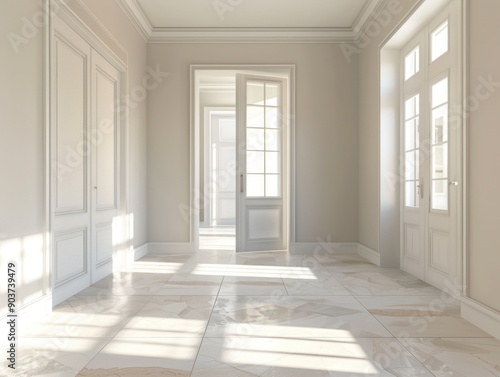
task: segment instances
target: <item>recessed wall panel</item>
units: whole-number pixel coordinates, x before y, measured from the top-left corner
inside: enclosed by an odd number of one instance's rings
[[[87,128],[87,58],[74,47],[61,40],[57,40],[56,53],[56,91],[55,95],[56,101],[55,107],[56,117],[56,154],[53,167],[56,171],[56,213],[86,211],[86,197],[87,189],[86,185],[87,159],[87,145],[85,136]]]
[[[55,236],[54,241],[55,273],[55,282],[56,286],[60,285],[68,281],[78,277],[86,273],[87,269],[87,229],[80,229],[74,231]]]
[[[116,113],[115,109],[116,89],[116,82],[101,72],[97,71],[96,84],[96,127],[92,132],[93,136],[92,141],[95,145],[96,154],[97,184],[97,210],[116,208]]]

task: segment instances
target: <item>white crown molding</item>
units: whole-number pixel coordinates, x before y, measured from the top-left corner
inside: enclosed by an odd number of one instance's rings
[[[116,0],[119,6],[120,6],[124,13],[145,41],[148,42],[151,36],[153,31],[153,27],[148,18],[142,10],[136,0]]]
[[[350,28],[241,28],[154,28],[149,42],[152,43],[338,43],[348,41],[354,41],[355,35]]]
[[[116,0],[126,15],[144,39],[150,43],[355,43],[360,40],[365,31],[372,25],[380,12],[389,0],[372,0],[368,2],[352,27],[340,28],[161,28],[153,27],[151,23],[136,0]]]
[[[386,5],[390,0],[371,0],[373,1],[368,1],[362,12],[360,14],[354,24],[352,29],[356,37],[355,39],[360,40],[363,34],[373,23],[377,18],[381,11]]]

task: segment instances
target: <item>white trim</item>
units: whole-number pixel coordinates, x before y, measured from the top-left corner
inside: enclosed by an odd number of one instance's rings
[[[136,0],[116,0],[117,3],[135,28],[146,43],[151,36],[153,31],[153,27],[149,20],[142,10],[142,9],[138,4]]]
[[[195,244],[191,242],[186,243],[156,242],[151,242],[147,244],[148,254],[168,254],[185,253],[187,254],[196,252]]]
[[[379,253],[372,249],[367,247],[367,246],[358,243],[357,248],[357,254],[366,259],[372,263],[380,267],[381,263],[381,257]]]
[[[130,261],[132,262],[142,258],[149,254],[149,245],[150,244],[146,243],[142,245],[137,247],[131,247],[132,255],[132,257]]]
[[[56,15],[65,22],[97,51],[120,71],[126,71],[128,63],[128,52],[81,0],[77,0],[67,4],[62,0],[51,0],[57,10]],[[81,7],[86,16],[99,28],[102,33],[104,38],[108,39],[108,43],[101,38],[94,29],[84,22],[81,18],[70,6],[75,4]],[[54,12],[49,13],[52,16]]]
[[[319,241],[317,242],[291,242],[289,248],[290,254],[312,253],[321,252],[331,253],[331,255],[340,254],[356,254],[358,250],[358,243],[345,243],[325,242]]]
[[[356,35],[351,28],[279,28],[277,29],[255,28],[154,28],[148,43],[353,43],[356,39]]]
[[[481,329],[498,339],[500,339],[500,313],[490,308],[483,305],[476,301],[466,297],[462,297],[461,312],[462,317]]]
[[[154,27],[136,0],[117,0],[118,4],[145,41],[152,43],[281,43],[357,43],[375,21],[380,13],[385,7],[389,0],[375,0],[369,1],[351,27],[327,28],[206,28],[174,28]]]

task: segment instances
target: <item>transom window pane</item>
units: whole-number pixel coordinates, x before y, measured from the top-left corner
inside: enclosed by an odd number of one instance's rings
[[[282,136],[280,115],[281,105],[281,84],[269,82],[257,82],[249,81],[247,85],[247,180],[247,197],[281,197],[281,175],[282,171],[281,164]]]
[[[408,54],[405,58],[405,80],[409,79],[417,73],[419,72],[420,68],[419,64],[420,62],[419,46],[418,46]]]
[[[449,39],[448,24],[448,20],[447,20],[431,33],[431,60],[433,61],[435,60],[447,52],[448,52],[449,46],[448,47]]]

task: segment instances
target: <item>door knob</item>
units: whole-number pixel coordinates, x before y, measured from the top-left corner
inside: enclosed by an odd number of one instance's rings
[[[449,186],[458,186],[459,184],[459,182],[455,181],[451,181],[453,182],[449,182]]]

